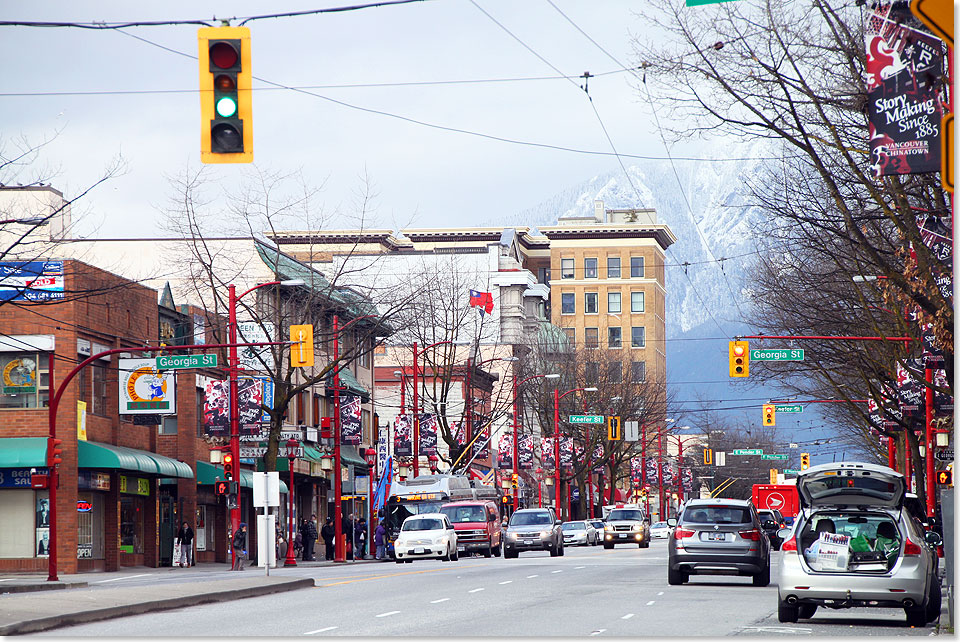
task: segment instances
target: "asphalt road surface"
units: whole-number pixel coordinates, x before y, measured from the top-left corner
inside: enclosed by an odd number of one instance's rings
[[[666,579],[666,542],[660,540],[647,549],[621,546],[608,552],[601,547],[569,547],[564,557],[552,558],[546,553],[522,553],[518,559],[460,557],[459,562],[418,561],[408,564],[362,564],[320,568],[272,569],[272,575],[314,576],[317,587],[288,593],[134,616],[53,630],[35,635],[60,636],[161,636],[165,637],[232,636],[385,636],[448,637],[666,636],[799,635],[830,636],[930,635],[936,627],[907,628],[902,610],[891,609],[818,611],[812,619],[781,625],[776,618],[776,563],[769,587],[753,588],[750,578],[694,575],[686,586],[668,586]],[[149,574],[124,580],[132,585],[151,582]]]

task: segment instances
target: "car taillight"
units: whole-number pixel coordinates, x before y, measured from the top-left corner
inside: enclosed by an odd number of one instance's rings
[[[904,543],[903,556],[918,556],[921,554],[922,550],[920,546],[908,538],[906,538]]]
[[[797,551],[797,542],[795,537],[792,538],[783,543],[781,547],[781,551]]]
[[[761,532],[756,529],[745,531],[740,531],[739,534],[743,539],[754,541],[759,541],[761,537]]]
[[[678,540],[688,537],[692,537],[696,532],[692,530],[688,530],[677,527],[674,532],[674,538]]]

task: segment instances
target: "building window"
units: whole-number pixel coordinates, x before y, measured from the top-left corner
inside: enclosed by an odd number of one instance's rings
[[[567,339],[569,347],[574,347],[576,342],[576,332],[575,328],[566,327],[568,328],[562,328],[562,329]]]
[[[622,327],[608,327],[608,348],[622,348]]]
[[[321,414],[320,399],[320,395],[314,392],[312,402],[312,425],[316,427],[320,424],[322,415]]]
[[[204,434],[204,423],[203,425],[204,413],[205,391],[203,387],[197,387],[195,394],[196,429],[196,435],[198,438],[202,438]]]
[[[585,295],[585,314],[598,314],[598,293],[594,292],[586,292]]]
[[[585,347],[593,349],[599,347],[599,328],[585,328]]]
[[[622,383],[622,363],[618,361],[610,362],[608,366],[608,383],[614,384],[618,384]]]
[[[561,308],[562,314],[575,314],[575,293],[561,293]]]
[[[548,284],[550,280],[550,275],[551,271],[550,268],[540,267],[537,271],[538,279],[538,283]]]
[[[621,314],[621,292],[608,292],[608,313],[613,314]]]
[[[575,277],[574,271],[575,261],[573,258],[562,258],[561,261],[561,279],[574,279]]]
[[[177,434],[178,423],[176,415],[170,415],[161,417],[161,422],[159,426],[159,434],[164,435],[173,435]]]
[[[607,278],[609,279],[621,277],[621,260],[619,256],[611,256],[607,258]]]
[[[598,258],[584,258],[584,278],[589,278],[594,279],[598,278]]]
[[[631,294],[631,313],[641,313],[645,312],[645,293],[642,291],[633,291]]]
[[[90,400],[90,382],[87,368],[81,368],[78,372],[76,378],[78,394],[79,400],[89,404]],[[90,355],[78,355],[77,359],[77,363],[80,363]]]
[[[646,382],[645,361],[635,361],[631,363],[631,382],[635,384]]]
[[[0,353],[0,376],[2,383],[0,398],[0,408],[35,408],[48,406],[49,392],[49,356],[45,353],[29,352]]]
[[[637,348],[645,348],[645,327],[631,327],[631,343],[632,347]]]
[[[371,352],[370,345],[373,341],[365,341],[361,339],[360,342],[363,347],[361,349],[361,353],[359,356],[359,365],[364,368],[369,369],[371,361]]]
[[[369,410],[361,409],[362,442],[372,445],[375,441],[371,436],[371,422],[372,416]]]
[[[594,384],[598,382],[599,372],[599,363],[595,362],[586,362],[584,371],[585,381],[588,384]]]
[[[108,407],[107,390],[107,364],[103,361],[97,361],[92,364],[92,378],[93,392],[92,414],[100,416],[106,416]]]
[[[635,256],[630,258],[631,278],[644,278],[644,257],[640,256],[640,257]]]
[[[143,528],[145,517],[145,505],[144,498],[137,496],[132,497],[124,496],[120,498],[120,551],[129,553],[138,554],[143,554]]]

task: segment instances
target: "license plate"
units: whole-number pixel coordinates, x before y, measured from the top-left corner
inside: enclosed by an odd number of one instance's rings
[[[423,554],[424,552],[424,548],[422,547],[418,547],[414,548],[414,553],[417,554]]]
[[[534,540],[524,540],[524,543],[528,545],[530,545],[534,544]]]
[[[465,550],[465,546],[457,546],[458,552],[464,552]]]
[[[626,534],[618,534],[619,539],[620,538],[625,538],[629,536]]]
[[[726,537],[725,538],[725,533],[707,533],[707,541],[725,541]]]

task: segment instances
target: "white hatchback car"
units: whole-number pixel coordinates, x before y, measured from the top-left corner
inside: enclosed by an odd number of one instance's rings
[[[440,513],[424,513],[410,516],[404,520],[397,539],[394,543],[396,563],[411,562],[415,559],[428,558],[436,558],[442,561],[454,561],[458,560],[457,543],[457,535],[447,515]]]
[[[671,528],[665,521],[660,521],[653,524],[650,528],[650,534],[652,539],[669,539]]]

